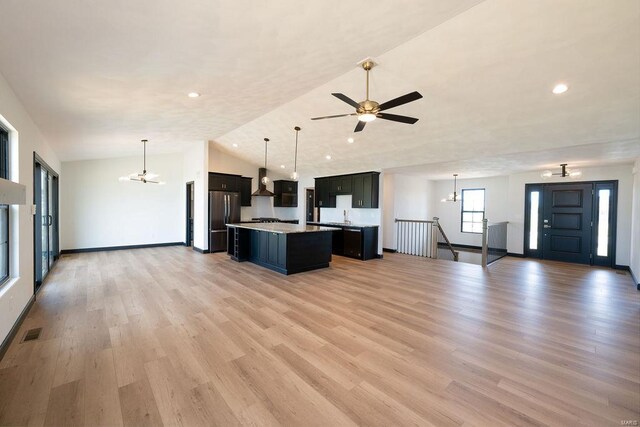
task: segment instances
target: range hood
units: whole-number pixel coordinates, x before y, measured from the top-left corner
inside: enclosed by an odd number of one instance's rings
[[[258,189],[251,195],[254,196],[269,197],[273,197],[274,193],[268,190],[267,191],[266,185],[262,183],[262,178],[266,176],[266,172],[267,172],[266,168],[259,168],[258,183]]]

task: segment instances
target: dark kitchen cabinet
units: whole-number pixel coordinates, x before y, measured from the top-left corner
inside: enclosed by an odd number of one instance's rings
[[[352,208],[379,208],[379,173],[375,172],[370,172],[354,175],[352,178]]]
[[[282,269],[286,269],[286,260],[287,256],[286,251],[286,234],[257,230],[251,230],[251,251],[250,260],[257,263],[266,264]]]
[[[298,182],[294,181],[286,180],[274,180],[274,207],[298,207]]]
[[[209,191],[218,191],[237,192],[241,192],[241,177],[237,175],[224,174],[220,173],[209,172]]]
[[[316,207],[329,207],[336,208],[336,200],[335,195],[331,195],[330,190],[330,184],[331,186],[330,178],[316,178],[315,181]]]
[[[343,232],[343,252],[344,256],[356,258],[362,258],[362,229],[353,229],[345,228]]]
[[[347,175],[345,176],[339,176],[330,178],[330,193],[337,195],[345,195],[352,194],[352,175]]]
[[[364,260],[378,258],[378,240],[379,226],[342,225],[335,223],[309,222],[308,225],[316,225],[332,227],[339,227],[339,230],[332,231],[332,254],[339,255]]]
[[[245,207],[247,206],[251,206],[252,182],[252,177],[241,177],[241,187],[240,192],[241,202],[241,206]]]
[[[268,235],[268,249],[267,262],[272,265],[282,268],[286,268],[286,235],[281,233],[277,233],[269,232]]]

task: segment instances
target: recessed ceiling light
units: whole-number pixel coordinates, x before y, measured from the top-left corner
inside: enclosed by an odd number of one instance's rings
[[[192,98],[196,98],[200,96],[200,94],[196,92],[190,92],[189,94],[188,92],[188,97]]]
[[[285,165],[280,165],[280,168],[284,169],[285,167]]]
[[[331,158],[331,155],[327,155],[324,157],[328,160],[331,160],[332,156]]]
[[[348,144],[349,143],[353,143],[354,142],[354,138],[350,137],[347,139]]]
[[[563,83],[559,83],[553,88],[552,92],[555,94],[561,94],[567,91],[568,90],[568,86],[567,85]]]
[[[238,145],[237,143],[233,143],[232,145],[235,149],[236,147],[237,149]]]

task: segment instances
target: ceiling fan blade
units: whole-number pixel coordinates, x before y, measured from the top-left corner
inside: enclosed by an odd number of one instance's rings
[[[408,124],[412,124],[416,123],[419,119],[411,117],[405,116],[386,113],[378,113],[375,117],[382,119],[394,121]]]
[[[318,120],[325,119],[342,117],[351,116],[357,115],[357,113],[353,113],[349,114],[346,114],[334,115],[319,117],[311,118],[311,120]]]
[[[381,104],[379,107],[379,111],[381,111],[399,106],[422,98],[423,97],[418,91],[414,91]]]
[[[362,121],[359,120],[354,130],[354,132],[359,132],[363,130],[366,124],[366,122]]]
[[[361,106],[355,101],[345,95],[341,93],[333,93],[331,94],[346,103],[352,106],[357,109]]]

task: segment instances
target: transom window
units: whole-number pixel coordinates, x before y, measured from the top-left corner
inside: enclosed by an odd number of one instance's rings
[[[485,189],[462,189],[462,212],[461,231],[469,233],[482,233],[482,222],[485,216]]]

